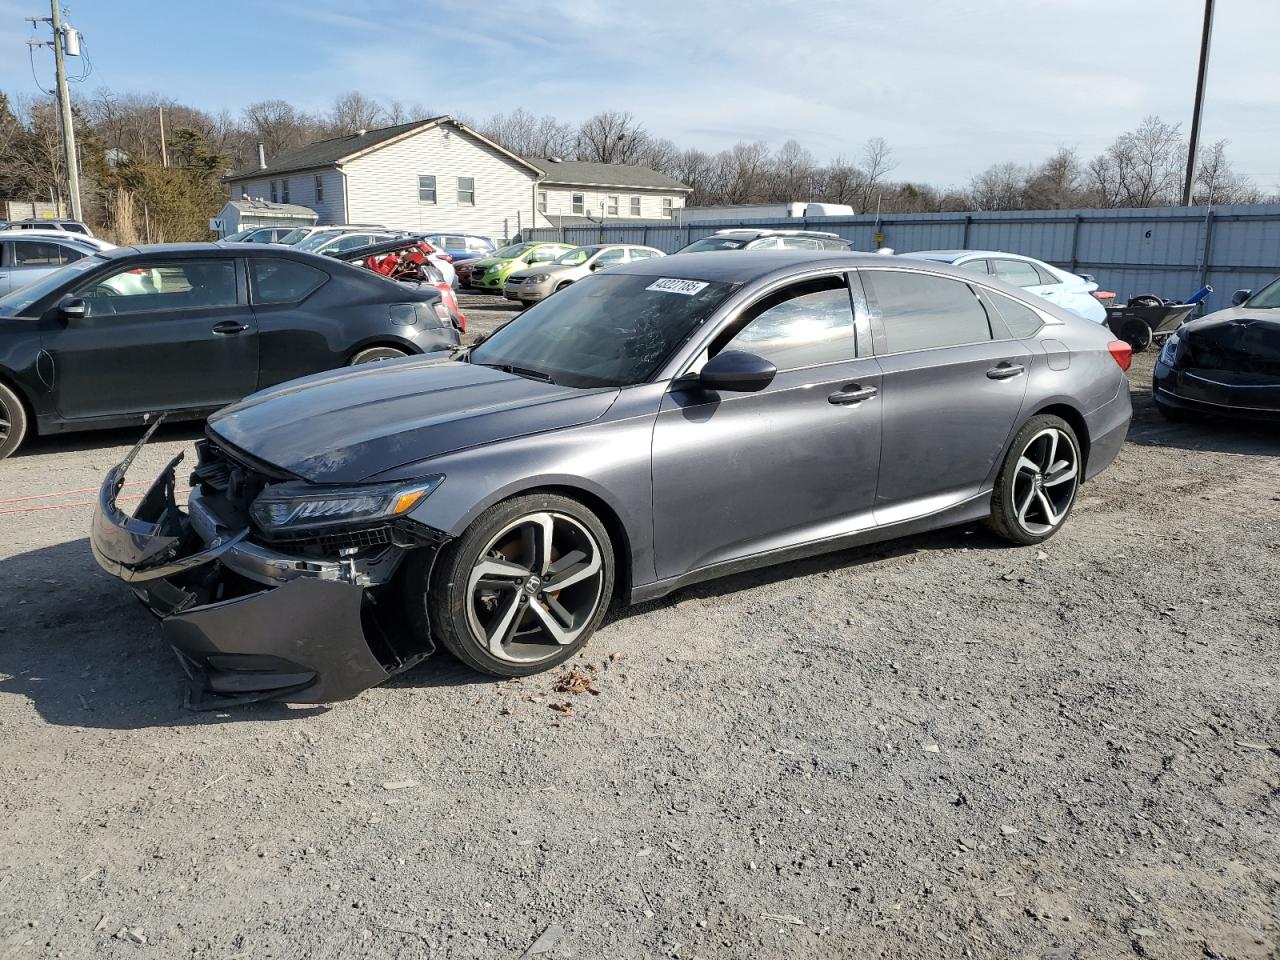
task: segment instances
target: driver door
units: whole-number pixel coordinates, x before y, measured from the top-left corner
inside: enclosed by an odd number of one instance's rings
[[[872,526],[881,437],[878,363],[871,354],[866,314],[858,292],[858,319],[846,274],[836,273],[791,284],[767,293],[744,308],[708,350],[708,357],[727,349],[763,355],[779,369],[771,385],[756,393],[714,393],[677,379],[661,403],[653,439],[653,517],[658,578],[667,579],[704,567],[849,533]]]
[[[86,300],[88,316],[67,319],[43,335],[43,347],[53,358],[56,407],[64,418],[75,419],[184,410],[212,409],[242,398],[256,388],[258,373],[257,323],[248,305],[242,267],[236,258],[147,260],[133,259],[73,290],[69,296]]]

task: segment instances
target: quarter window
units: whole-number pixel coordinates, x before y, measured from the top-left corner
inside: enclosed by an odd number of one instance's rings
[[[466,177],[459,177],[457,180],[457,202],[461,205],[475,205],[476,200],[475,195],[475,182],[474,178]]]
[[[1033,265],[1024,261],[1019,261],[1004,259],[997,259],[992,261],[995,269],[995,275],[1000,279],[1013,285],[1025,288],[1035,286],[1039,286],[1046,283]]]
[[[630,214],[637,217],[641,216],[641,198],[638,196],[632,196],[630,199]]]
[[[959,269],[976,274],[984,276],[989,276],[988,261],[984,259],[972,260],[957,265]]]
[[[323,271],[305,264],[283,259],[254,258],[250,260],[254,303],[266,304],[297,302],[306,297],[328,279],[328,275]]]
[[[324,200],[324,188],[322,176],[316,175],[314,178],[314,194],[316,203],[322,203]]]
[[[437,202],[436,182],[436,177],[432,175],[420,175],[418,178],[418,189],[420,202],[431,203],[433,204]]]
[[[1008,296],[989,290],[984,290],[983,294],[993,304],[1013,336],[1017,338],[1025,338],[1033,335],[1043,326],[1043,321],[1039,314],[1030,307]]]
[[[609,195],[607,199],[607,215],[613,216],[617,216],[619,211],[619,197],[616,195]]]
[[[93,314],[146,312],[233,306],[237,303],[237,295],[234,262],[230,259],[188,261],[132,262],[78,290],[75,295],[93,300]]]
[[[986,312],[971,288],[961,281],[910,271],[871,270],[862,272],[862,276],[878,304],[888,354],[988,341],[992,336]]]
[[[571,213],[580,215],[585,213],[585,195],[582,193],[573,193],[571,196]]]
[[[780,370],[795,369],[856,358],[857,348],[852,302],[843,274],[805,282],[771,294],[750,307],[745,313],[746,323],[723,347],[712,350],[713,355],[722,349],[739,350],[756,354],[769,360]]]

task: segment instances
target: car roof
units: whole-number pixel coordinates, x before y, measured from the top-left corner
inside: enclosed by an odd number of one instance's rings
[[[729,255],[713,251],[675,254],[626,264],[611,268],[610,273],[620,273],[725,282],[746,282],[775,273],[783,274],[810,267],[839,269],[882,268],[889,266],[909,266],[898,259],[874,254],[834,251],[827,252],[780,250],[745,250]]]
[[[33,240],[46,239],[63,242],[82,243],[88,242],[91,246],[100,241],[93,237],[71,231],[38,229],[14,229],[0,228],[0,238]]]
[[[989,257],[994,257],[1032,261],[1039,263],[1044,262],[1025,255],[1003,251],[985,250],[927,250],[921,251],[902,252],[901,256],[952,263],[962,259]]]
[[[826,239],[845,239],[835,233],[800,229],[778,228],[730,228],[716,231],[712,236],[745,237],[756,238],[770,236],[789,236],[808,237]]]

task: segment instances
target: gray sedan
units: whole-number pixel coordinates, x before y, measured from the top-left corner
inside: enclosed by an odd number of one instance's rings
[[[503,292],[506,299],[529,303],[540,301],[593,273],[610,267],[664,256],[663,252],[649,246],[620,244],[602,244],[577,247],[563,254],[550,263],[514,272],[505,282]]]
[[[261,392],[214,415],[198,448],[188,508],[175,504],[175,465],[166,470],[132,517],[115,503],[129,462],[111,471],[101,492],[90,541],[101,566],[125,580],[162,621],[165,638],[194,678],[196,702],[210,707],[260,698],[316,703],[340,699],[415,665],[440,645],[468,665],[496,676],[524,676],[565,662],[583,647],[612,604],[645,601],[710,577],[955,524],[985,521],[996,536],[1019,546],[1043,542],[1066,524],[1082,484],[1110,465],[1131,421],[1127,347],[1104,329],[998,280],[938,264],[881,256],[776,252],[692,255],[621,264],[536,305],[463,356],[401,360],[319,375]]]

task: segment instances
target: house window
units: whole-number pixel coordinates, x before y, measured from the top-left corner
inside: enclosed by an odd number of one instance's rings
[[[457,203],[460,205],[475,205],[476,200],[475,195],[475,178],[463,177],[457,179]]]
[[[290,203],[289,182],[288,178],[284,178],[281,182],[281,203]]]
[[[585,213],[585,195],[582,193],[573,193],[571,196],[571,210],[572,214],[581,215]]]
[[[548,211],[548,191],[538,191],[538,210],[545,215]]]
[[[630,212],[632,216],[641,216],[641,198],[637,196],[632,196],[630,199]]]
[[[437,201],[436,184],[436,177],[431,175],[420,175],[418,178],[418,189],[420,202],[435,204]]]
[[[277,183],[275,180],[271,180],[269,185],[270,201],[274,203],[278,201]]]
[[[607,199],[607,214],[611,216],[617,216],[619,211],[619,197],[616,195],[609,195]]]
[[[324,199],[323,179],[319,174],[314,177],[314,185],[315,203],[322,203]]]
[[[248,191],[245,185],[241,185],[239,188],[239,199],[246,199],[248,195]]]
[[[664,198],[662,200],[662,213],[664,217],[671,218],[673,211],[673,202],[672,198]]]

